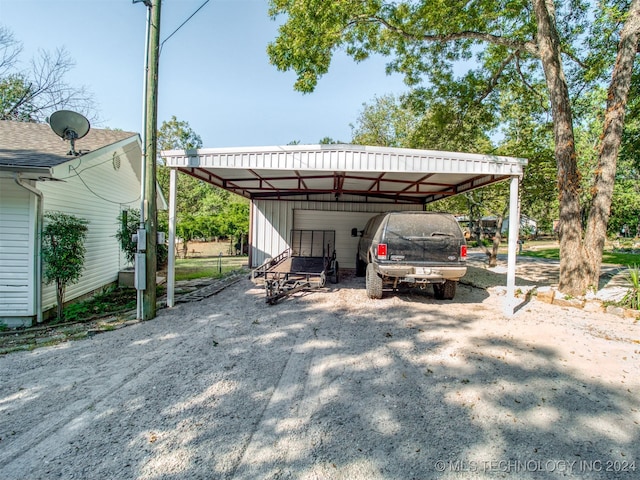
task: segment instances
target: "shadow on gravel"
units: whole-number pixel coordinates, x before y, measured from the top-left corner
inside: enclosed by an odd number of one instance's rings
[[[453,304],[434,301],[428,294],[398,293],[374,303],[339,291],[362,288],[353,278],[329,294],[298,296],[271,307],[264,305],[264,293],[245,280],[227,292],[194,306],[186,304],[163,314],[156,320],[99,336],[93,349],[91,339],[65,347],[2,358],[1,376],[12,379],[3,385],[0,400],[0,476],[5,479],[24,478],[221,479],[291,478],[406,479],[515,477],[519,478],[633,478],[632,463],[639,460],[638,397],[624,384],[614,386],[602,378],[583,379],[571,371],[558,351],[476,329],[478,309],[489,309],[476,301],[477,289],[461,289]],[[461,313],[459,304],[475,303]],[[34,375],[32,368],[41,368],[40,377]]]

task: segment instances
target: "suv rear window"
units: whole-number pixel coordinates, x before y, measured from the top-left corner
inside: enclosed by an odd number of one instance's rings
[[[406,237],[426,237],[443,235],[457,237],[462,235],[459,226],[453,217],[438,215],[429,215],[429,221],[425,222],[424,215],[410,214],[397,214],[388,216],[388,222],[386,227],[387,233],[394,233]]]

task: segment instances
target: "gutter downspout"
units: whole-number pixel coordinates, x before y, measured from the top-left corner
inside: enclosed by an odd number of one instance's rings
[[[41,248],[43,225],[44,218],[43,209],[43,193],[36,188],[22,182],[19,172],[14,172],[14,180],[16,184],[25,189],[37,197],[37,226],[36,224],[37,235],[34,252],[35,260],[35,277],[34,286],[36,302],[36,321],[39,325],[43,321],[42,314],[42,261]]]

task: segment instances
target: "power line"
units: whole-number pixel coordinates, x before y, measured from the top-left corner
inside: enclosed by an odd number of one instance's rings
[[[161,51],[164,44],[166,42],[176,33],[202,9],[210,0],[205,0],[203,4],[197,9],[179,26],[166,38],[161,42],[159,50]]]
[[[95,192],[85,181],[75,167],[71,166],[69,167],[75,172],[77,177],[83,184],[87,190],[95,196],[104,201],[108,203],[119,205],[127,205],[135,202],[140,199],[140,196],[134,200],[127,202],[120,202],[111,200],[104,197]]]

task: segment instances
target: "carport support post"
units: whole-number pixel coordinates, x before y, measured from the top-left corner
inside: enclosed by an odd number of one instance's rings
[[[515,278],[516,254],[520,223],[518,195],[519,181],[519,176],[513,176],[510,181],[509,218],[508,247],[507,276],[507,290],[504,307],[504,313],[508,316],[513,316],[516,307],[515,290]]]
[[[175,277],[175,250],[176,214],[177,180],[177,170],[173,167],[170,171],[170,187],[169,210],[169,224],[168,241],[169,245],[167,273],[167,307],[174,307]]]

